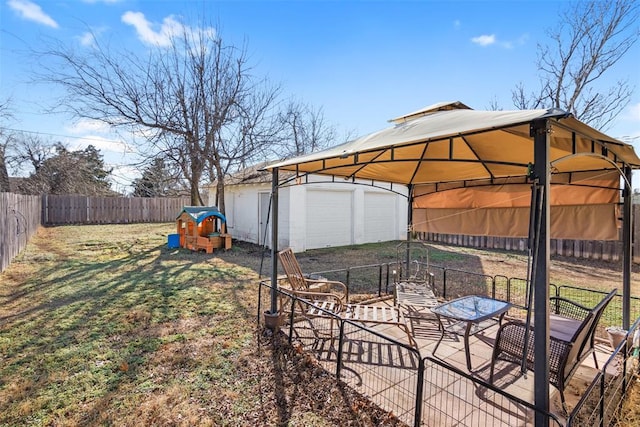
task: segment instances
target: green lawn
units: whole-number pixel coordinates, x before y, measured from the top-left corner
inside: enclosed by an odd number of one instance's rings
[[[138,224],[99,226],[70,226],[42,229],[25,250],[0,277],[0,426],[44,425],[231,425],[302,425],[331,426],[346,418],[353,425],[376,425],[369,412],[356,409],[353,398],[330,377],[318,370],[309,372],[302,383],[296,363],[308,363],[289,354],[291,350],[274,344],[256,326],[258,268],[261,251],[237,247],[221,256],[166,249],[167,235],[174,232],[174,224]],[[318,407],[316,400],[319,389],[338,397]]]
[[[229,373],[236,368],[243,353],[255,346],[254,329],[247,324],[255,303],[251,291],[256,276],[253,272],[210,256],[166,249],[166,234],[172,232],[172,225],[151,225],[62,227],[43,230],[2,277],[0,313],[0,352],[2,356],[0,392],[0,421],[6,425],[92,424],[117,420],[134,423],[134,418],[165,424],[165,417],[196,417],[197,422],[224,423],[224,414],[207,407],[207,395],[228,396],[230,411],[241,411],[244,405],[251,405],[259,397],[247,392],[253,382],[237,383]]]

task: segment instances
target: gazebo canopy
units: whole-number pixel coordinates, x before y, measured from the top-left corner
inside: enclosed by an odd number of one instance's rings
[[[561,110],[475,111],[458,102],[436,104],[414,113],[392,120],[394,126],[326,150],[269,165],[268,169],[290,170],[299,173],[314,173],[415,185],[430,184],[449,189],[453,186],[469,186],[473,181],[507,179],[526,177],[533,159],[533,139],[530,134],[530,125],[535,120],[548,119],[551,124],[550,159],[554,174],[577,172],[599,172],[615,170],[625,164],[635,168],[640,167],[640,161],[631,146],[597,131]]]
[[[534,140],[530,128],[536,120],[546,120],[549,125],[549,152],[551,171],[552,236],[556,238],[610,240],[618,240],[618,207],[620,200],[620,178],[623,167],[639,168],[640,161],[631,146],[601,133],[560,110],[476,111],[459,102],[436,104],[392,120],[393,126],[326,150],[272,164],[267,168],[291,171],[299,175],[312,174],[326,174],[352,179],[364,179],[412,186],[413,230],[438,233],[524,237],[528,232],[528,211],[531,190],[528,182],[534,161]],[[576,223],[575,217],[584,219]]]

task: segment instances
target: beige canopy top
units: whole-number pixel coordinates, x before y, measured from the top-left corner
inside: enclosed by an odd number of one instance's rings
[[[325,174],[352,179],[360,179],[412,185],[413,230],[424,232],[522,237],[528,234],[528,208],[531,192],[528,176],[534,160],[534,140],[529,129],[536,120],[547,119],[550,141],[552,222],[551,231],[555,238],[614,240],[618,238],[618,204],[620,200],[620,172],[624,167],[639,168],[640,161],[631,146],[608,136],[577,120],[563,110],[475,111],[460,102],[443,102],[391,120],[394,126],[326,150],[269,165],[267,169],[288,170],[299,176],[307,174]],[[584,221],[574,221],[578,217]]]
[[[491,180],[526,176],[533,159],[533,139],[530,135],[530,125],[535,120],[548,118],[551,125],[550,159],[554,173],[616,170],[624,165],[636,168],[640,166],[640,161],[631,146],[608,136],[577,120],[563,110],[476,111],[459,102],[436,104],[414,113],[391,120],[394,126],[320,152],[294,158],[269,165],[267,169],[289,170],[302,174],[306,173],[323,174],[405,184],[439,184],[457,182],[463,187],[475,180]]]

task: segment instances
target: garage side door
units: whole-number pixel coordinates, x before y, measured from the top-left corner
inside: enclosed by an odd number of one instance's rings
[[[390,194],[366,192],[364,198],[365,207],[364,212],[365,225],[364,223],[365,242],[370,242],[397,240],[398,221],[396,204],[397,200],[395,195]]]
[[[306,227],[306,249],[320,248],[330,246],[342,246],[352,244],[353,228],[352,223],[353,219],[352,208],[352,191],[346,191],[307,190]]]

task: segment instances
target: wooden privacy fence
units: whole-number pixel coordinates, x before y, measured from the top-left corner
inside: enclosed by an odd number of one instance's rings
[[[35,233],[40,225],[42,209],[40,196],[33,196],[21,195],[10,193],[0,193],[0,272],[5,270],[8,266],[13,258],[19,254],[26,246],[29,240]]]
[[[82,224],[105,224],[128,223],[161,222],[173,222],[184,206],[189,205],[190,201],[189,197],[171,198],[150,198],[134,197],[130,198],[108,197],[92,197],[69,195],[42,195],[42,225]]]
[[[622,256],[622,243],[618,241],[569,240],[561,239],[551,239],[550,246],[550,256],[554,255],[608,261],[619,261]],[[423,241],[484,249],[496,249],[510,251],[518,251],[523,252],[527,251],[527,239],[521,238],[514,238],[483,236],[474,236],[428,233],[418,233],[418,238]],[[637,242],[634,246],[634,254],[639,254],[637,247]],[[640,262],[640,257],[636,255],[633,262]]]

